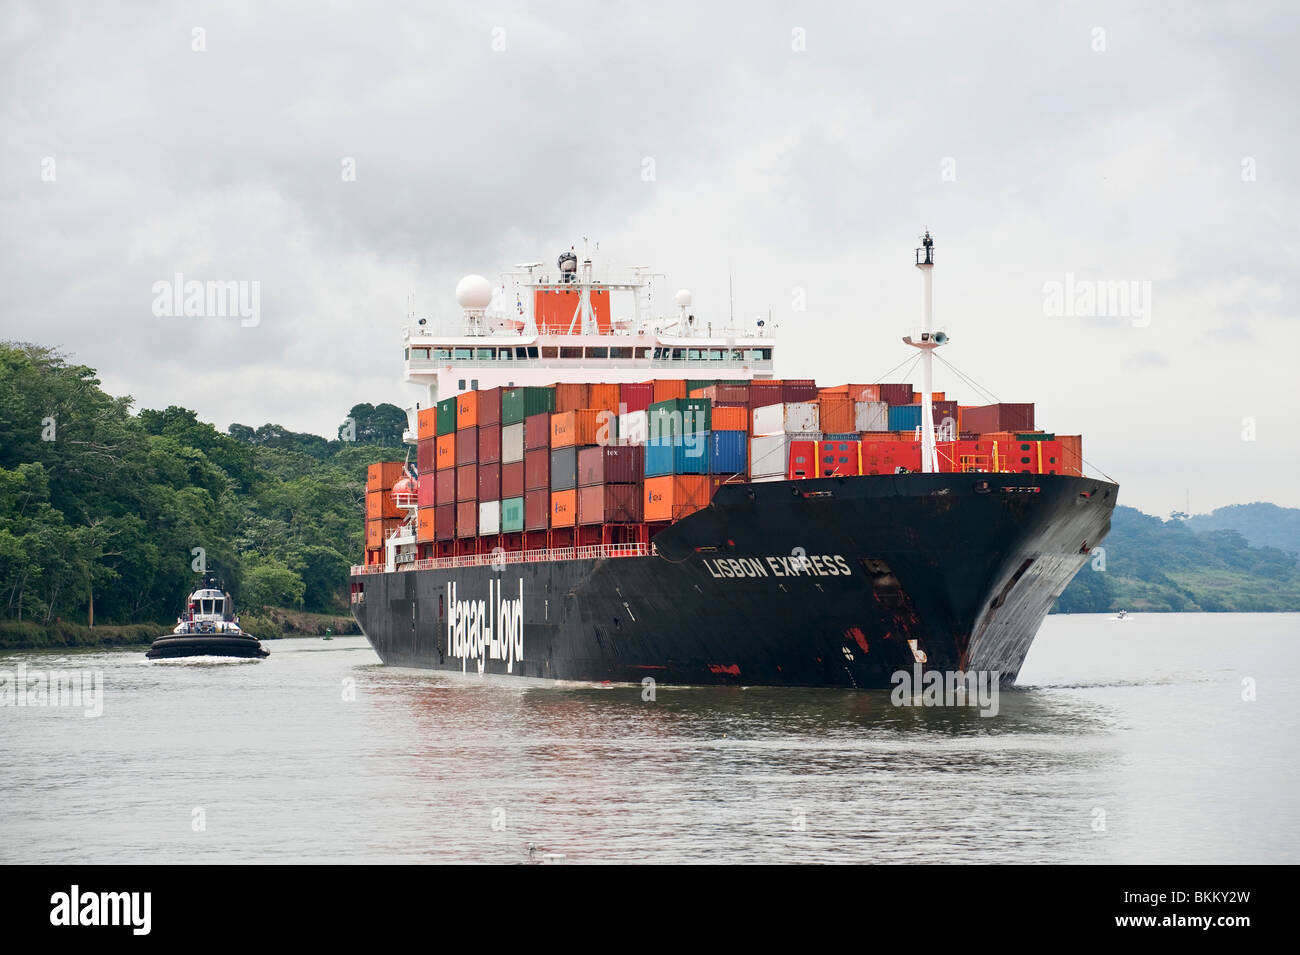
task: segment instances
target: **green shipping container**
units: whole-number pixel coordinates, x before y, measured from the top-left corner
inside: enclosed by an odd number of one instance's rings
[[[502,391],[501,424],[506,425],[522,422],[528,416],[541,413],[554,413],[554,389],[547,387],[521,387]]]
[[[1053,433],[1016,433],[1014,438],[1018,441],[1055,441],[1057,436]]]
[[[703,398],[683,398],[651,403],[648,410],[648,438],[670,438],[688,434],[707,432],[711,430],[711,400]]]
[[[709,379],[687,379],[687,391],[689,396],[690,391],[704,388],[712,386],[716,384],[737,385],[746,385],[752,383],[748,380],[731,380]]]
[[[436,435],[441,436],[454,433],[456,429],[456,397],[451,397],[438,402],[436,418]]]
[[[518,497],[501,500],[501,529],[503,533],[522,532],[524,528],[524,497]]]

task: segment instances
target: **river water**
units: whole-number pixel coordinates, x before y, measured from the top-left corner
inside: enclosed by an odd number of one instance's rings
[[[0,671],[102,671],[102,715],[88,718],[82,706],[0,706],[0,862],[126,863],[333,862],[526,862],[530,844],[575,862],[945,862],[1248,863],[1300,861],[1299,711],[1284,695],[1300,678],[1300,614],[1152,615],[1117,620],[1103,615],[1049,616],[1025,664],[1018,688],[1001,692],[994,717],[971,707],[895,707],[888,691],[660,688],[649,702],[640,687],[561,687],[384,668],[361,637],[269,641],[270,657],[260,662],[145,661],[142,650],[0,655]]]

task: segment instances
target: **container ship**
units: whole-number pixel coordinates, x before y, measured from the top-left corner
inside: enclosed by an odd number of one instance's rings
[[[408,411],[408,460],[372,464],[367,475],[365,561],[351,569],[351,606],[356,619],[384,664],[561,681],[889,688],[898,670],[974,671],[1014,683],[1035,634],[1056,599],[1108,531],[1119,487],[1084,473],[1081,437],[1039,430],[1032,403],[964,404],[932,389],[932,359],[949,337],[933,327],[930,297],[935,245],[927,232],[914,260],[923,277],[922,324],[903,339],[921,372],[921,383],[879,382],[819,386],[814,380],[775,378],[776,336],[761,320],[744,330],[696,319],[688,290],[677,291],[668,316],[655,316],[657,276],[641,268],[617,278],[596,275],[586,250],[562,253],[552,274],[539,263],[524,264],[495,286],[480,275],[463,278],[455,291],[463,316],[450,330],[414,320],[405,331],[406,380],[422,387],[425,400]]]

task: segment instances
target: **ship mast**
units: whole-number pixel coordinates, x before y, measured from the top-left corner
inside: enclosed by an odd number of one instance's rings
[[[922,438],[922,472],[927,473],[938,472],[933,412],[932,383],[932,351],[949,340],[944,332],[933,332],[932,303],[932,272],[934,265],[933,251],[934,243],[927,229],[924,235],[921,248],[916,249],[916,267],[923,272],[923,323],[918,342],[909,337],[904,337],[903,342],[921,350],[922,382],[921,418]]]

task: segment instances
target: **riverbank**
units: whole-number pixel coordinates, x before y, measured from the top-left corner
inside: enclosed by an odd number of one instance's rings
[[[147,646],[159,637],[172,631],[174,625],[149,622],[112,626],[88,626],[61,620],[47,625],[29,621],[0,620],[0,650],[115,647],[120,646]],[[361,631],[351,616],[311,613],[281,608],[271,608],[267,610],[240,614],[241,627],[260,640],[337,635],[359,635]]]

